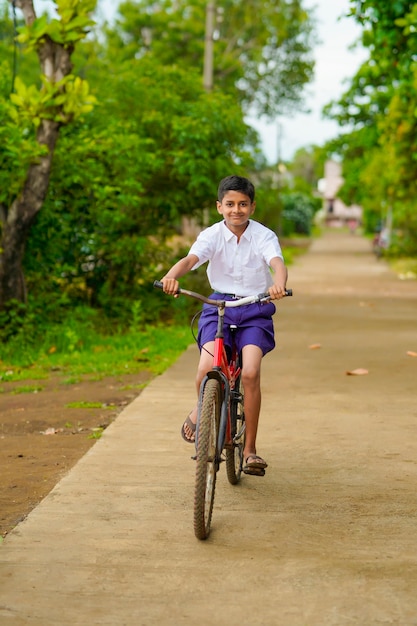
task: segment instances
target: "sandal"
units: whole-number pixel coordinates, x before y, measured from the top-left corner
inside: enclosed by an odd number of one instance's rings
[[[268,465],[261,457],[255,454],[249,454],[245,461],[245,465],[242,469],[243,473],[248,475],[261,476],[265,476],[265,470]],[[249,459],[253,459],[252,461],[248,463]]]
[[[184,440],[188,443],[192,443],[191,444],[195,443],[195,435],[191,437],[187,437],[186,433],[185,432],[185,426],[187,426],[194,434],[196,429],[196,424],[193,423],[190,418],[191,412],[190,414],[185,421],[181,428],[181,435]]]

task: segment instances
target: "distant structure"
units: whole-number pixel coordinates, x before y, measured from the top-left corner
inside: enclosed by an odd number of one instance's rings
[[[338,162],[329,159],[325,164],[324,178],[319,180],[318,186],[318,190],[323,199],[323,208],[319,216],[328,226],[339,227],[347,225],[351,227],[360,225],[362,220],[362,207],[356,205],[346,206],[341,199],[336,196],[344,181],[343,177],[341,176],[342,168]]]

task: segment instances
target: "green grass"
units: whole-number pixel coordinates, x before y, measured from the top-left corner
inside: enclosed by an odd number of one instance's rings
[[[389,261],[390,266],[393,271],[398,275],[400,279],[405,280],[417,280],[417,258],[400,258],[398,259],[393,259]]]
[[[88,436],[88,439],[100,439],[104,431],[104,428],[100,427],[92,429],[93,432]]]
[[[25,385],[27,386],[17,387],[10,393],[15,394],[34,393],[38,393],[44,389],[44,387],[35,385]]]
[[[87,328],[80,326],[71,330],[71,340],[70,345],[61,339],[65,336],[65,328],[59,334],[55,328],[39,345],[28,345],[22,340],[19,345],[18,340],[0,345],[0,382],[46,379],[53,373],[62,377],[63,384],[73,384],[86,377],[91,380],[98,380],[108,376],[120,376],[137,373],[145,370],[156,376],[163,373],[193,341],[189,326],[172,326],[163,324],[138,331],[132,331],[111,336],[102,336]],[[53,340],[59,335],[60,341]]]
[[[65,408],[79,408],[83,409],[100,408],[113,408],[112,406],[108,405],[104,405],[104,404],[100,402],[95,402],[80,401],[76,402],[72,402],[65,405]]]
[[[135,390],[139,390],[144,389],[147,385],[147,383],[141,383],[139,384],[131,384],[125,385],[121,387],[120,388],[121,391]]]

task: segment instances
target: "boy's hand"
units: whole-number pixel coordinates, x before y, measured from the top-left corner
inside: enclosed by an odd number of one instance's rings
[[[284,286],[280,285],[275,285],[275,284],[270,287],[268,291],[271,297],[271,300],[280,299],[281,299],[286,296],[285,295],[285,284]]]
[[[173,295],[174,297],[178,297],[179,282],[174,278],[162,277],[161,281],[163,285],[163,292],[169,295]]]

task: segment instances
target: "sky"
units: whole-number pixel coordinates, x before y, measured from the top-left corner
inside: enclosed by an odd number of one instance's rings
[[[321,113],[323,106],[341,96],[348,87],[346,80],[353,77],[366,57],[366,51],[359,46],[355,50],[349,49],[357,40],[361,32],[360,28],[352,18],[341,17],[349,11],[349,0],[316,0],[313,4],[307,1],[305,7],[316,7],[315,13],[317,21],[318,38],[321,42],[315,49],[314,55],[316,64],[314,81],[306,89],[306,103],[310,112],[306,114],[297,114],[292,117],[279,118],[275,123],[269,124],[250,119],[250,123],[260,132],[264,152],[270,162],[277,162],[279,154],[283,160],[290,160],[297,149],[312,144],[320,145],[338,135],[338,126],[334,121],[324,120]]]
[[[248,118],[248,123],[257,129],[260,135],[263,150],[268,160],[273,164],[279,157],[284,160],[291,160],[296,149],[313,144],[319,145],[338,135],[338,127],[334,121],[324,120],[321,113],[323,106],[331,101],[339,98],[348,86],[345,81],[353,77],[366,55],[362,48],[350,49],[360,35],[360,28],[353,19],[344,17],[349,9],[349,0],[306,0],[305,4],[306,8],[315,7],[319,43],[315,48],[314,55],[316,64],[314,81],[306,88],[306,104],[310,113],[300,113],[290,117],[282,117],[272,123],[253,118]],[[115,15],[119,0],[99,0],[99,9],[102,16],[110,20]],[[34,0],[35,8],[40,9],[51,4],[50,0]]]

